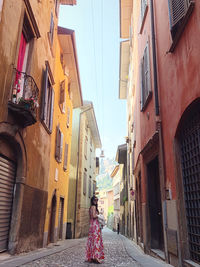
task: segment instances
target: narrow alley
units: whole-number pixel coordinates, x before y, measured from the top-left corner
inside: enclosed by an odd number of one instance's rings
[[[3,260],[0,257],[0,266],[9,267],[21,266],[32,267],[41,266],[58,267],[72,266],[77,267],[88,266],[93,267],[97,265],[94,263],[89,263],[85,261],[85,252],[86,238],[82,238],[80,239],[67,240],[56,243],[52,246],[45,248],[29,253],[18,256],[12,256],[8,258]],[[140,266],[151,267],[162,267],[166,266],[170,267],[171,265],[165,263],[157,259],[143,253],[143,251],[130,240],[123,236],[112,231],[107,228],[103,229],[103,235],[105,255],[105,260],[101,265],[102,267],[107,266],[112,267],[116,266],[125,267],[136,267]]]

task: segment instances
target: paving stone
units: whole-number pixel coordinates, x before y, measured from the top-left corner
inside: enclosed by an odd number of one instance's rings
[[[41,267],[45,266],[52,267],[58,267],[56,266],[63,267],[70,266],[74,267],[83,266],[95,267],[98,265],[94,263],[89,263],[85,261],[85,256],[86,242],[83,243],[72,248],[69,248],[61,252],[57,253],[51,255],[32,262],[22,266],[32,267],[36,267],[40,266]],[[125,248],[122,240],[117,234],[112,232],[113,231],[105,230],[103,232],[103,238],[105,258],[104,262],[99,266],[106,267],[130,267],[128,266],[136,267],[141,266],[128,255]]]

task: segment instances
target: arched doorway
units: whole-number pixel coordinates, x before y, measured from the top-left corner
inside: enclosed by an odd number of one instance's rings
[[[51,207],[50,221],[49,224],[48,239],[48,243],[52,243],[55,242],[55,227],[56,211],[56,195],[55,192],[52,198]]]
[[[178,177],[182,177],[177,182],[179,196],[180,196],[179,208],[180,210],[180,216],[179,221],[182,229],[181,236],[182,242],[186,242],[187,246],[183,248],[187,257],[196,262],[200,264],[200,253],[199,255],[200,247],[200,99],[197,99],[187,108],[182,117],[178,128],[176,137],[177,137],[179,149],[179,155],[180,171],[178,170]]]
[[[10,142],[8,138],[8,137],[0,135],[0,252],[7,250],[8,248],[9,237],[11,221],[12,213],[13,201],[14,191],[16,176],[16,169],[17,165],[16,152]]]

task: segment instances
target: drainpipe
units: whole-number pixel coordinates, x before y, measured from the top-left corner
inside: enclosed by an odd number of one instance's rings
[[[158,116],[160,114],[159,109],[158,91],[157,71],[157,66],[156,49],[155,31],[154,20],[154,5],[153,0],[151,0],[150,6],[151,12],[151,31],[152,43],[152,47],[153,65],[153,72],[154,84],[154,88],[155,106],[155,115]]]
[[[159,154],[160,162],[160,172],[159,170],[160,176],[160,187],[161,191],[162,211],[163,231],[164,243],[164,247],[166,259],[167,262],[169,262],[168,250],[167,243],[167,211],[165,195],[165,173],[164,152],[163,140],[162,127],[162,121],[161,119],[159,106],[158,91],[157,63],[156,50],[155,26],[154,23],[154,0],[150,0],[151,21],[151,27],[152,47],[153,67],[154,87],[155,107],[155,115],[158,116],[158,120],[156,120],[156,127],[158,131],[159,135],[159,146],[160,150]]]
[[[74,222],[74,227],[73,236],[75,239],[76,229],[76,218],[77,204],[77,200],[78,184],[78,180],[79,174],[78,176],[79,168],[79,158],[80,152],[79,154],[80,150],[80,134],[81,120],[81,116],[83,113],[88,111],[89,110],[93,109],[93,106],[89,106],[88,108],[80,112],[79,116],[79,120],[78,137],[78,146],[77,157],[77,161],[76,178],[76,183],[75,200],[75,205]]]

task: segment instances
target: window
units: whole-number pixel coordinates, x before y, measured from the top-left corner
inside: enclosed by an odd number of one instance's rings
[[[55,154],[55,158],[57,161],[57,162],[61,163],[62,159],[63,142],[63,134],[60,129],[60,128],[59,124],[56,128],[56,143]]]
[[[173,42],[172,46],[171,46],[169,51],[172,52],[173,52],[178,41],[183,30],[194,7],[194,0],[168,0],[169,11],[170,27],[171,34]]]
[[[95,194],[96,188],[96,181],[93,181],[93,196]]]
[[[65,81],[64,79],[60,84],[60,99],[59,103],[60,109],[62,113],[65,113],[65,101],[66,103],[65,99],[66,100]]]
[[[83,194],[86,195],[86,190],[87,178],[87,174],[88,173],[84,172],[83,183]]]
[[[52,132],[53,120],[53,115],[54,97],[54,91],[52,85],[53,79],[48,62],[46,62],[46,69],[44,73],[44,83],[42,101],[41,120],[46,129],[51,133]]]
[[[63,168],[65,172],[67,169],[68,155],[68,144],[65,144],[65,148],[64,159],[64,163]]]
[[[28,62],[28,58],[30,60],[31,56],[33,39],[34,39],[34,34],[32,30],[31,26],[26,13],[24,15],[23,27],[20,39],[19,49],[18,56],[16,72],[15,80],[14,85],[13,96],[13,102],[15,103],[19,103],[21,98],[27,99],[26,100],[31,98],[33,93],[31,89],[32,89],[31,86],[25,86],[25,83],[27,83],[28,77],[26,74],[27,70],[29,66]]]
[[[147,6],[148,8],[147,4],[147,0],[141,0],[141,26],[140,33],[141,33],[143,28],[146,15],[147,11]]]
[[[54,23],[53,14],[51,11],[51,17],[50,26],[50,30],[48,34],[50,43],[52,47],[53,43],[54,29]]]
[[[3,0],[0,0],[0,22],[1,20],[2,10],[3,4]]]
[[[92,194],[91,189],[92,191],[92,183],[91,178],[93,177],[89,176],[89,186],[88,197],[91,198]]]
[[[85,141],[84,148],[84,153],[86,160],[87,158],[87,144],[88,140],[86,135],[85,137]]]
[[[70,109],[71,108],[67,107],[67,124],[66,122],[67,128],[69,128],[70,124]]]
[[[143,19],[146,11],[147,5],[147,0],[141,0],[141,17],[143,21]]]
[[[59,8],[60,2],[59,4],[60,0],[55,0],[55,13],[58,18]]]
[[[93,159],[92,154],[92,149],[90,147],[90,152],[89,159],[90,163],[89,161],[90,167],[91,169],[92,166],[92,157]]]
[[[149,53],[149,49],[148,42],[145,48],[143,58],[142,58],[140,67],[141,75],[140,80],[141,78],[141,110],[143,111],[148,103],[148,101],[150,98],[152,93],[151,90],[150,70]]]

